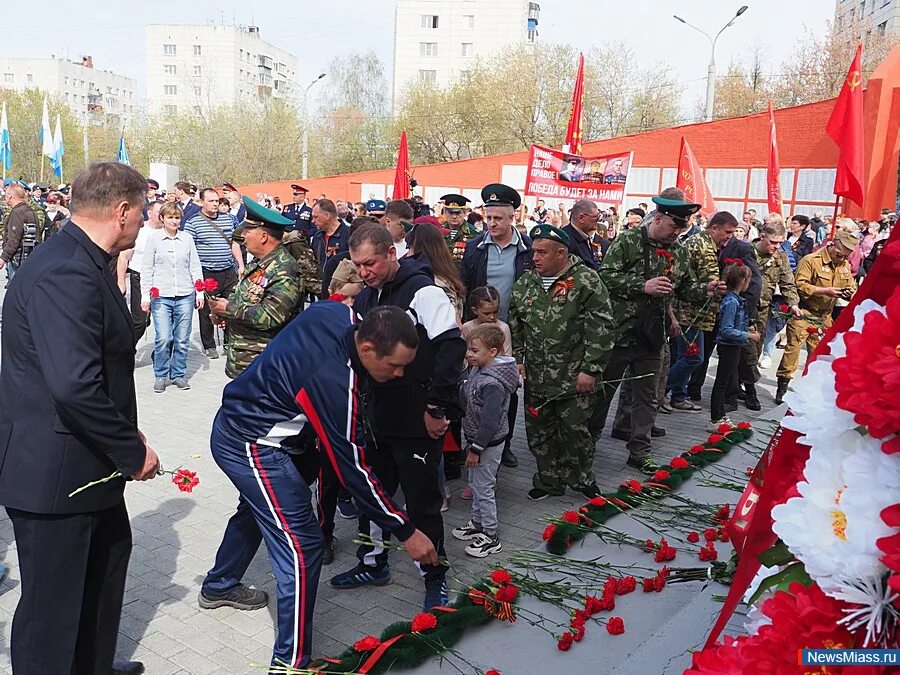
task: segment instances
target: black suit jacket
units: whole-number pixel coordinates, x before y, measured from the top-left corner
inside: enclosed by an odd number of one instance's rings
[[[120,470],[126,477],[142,468],[146,450],[138,436],[135,393],[133,377],[134,361],[132,318],[108,266],[110,257],[92,242],[76,224],[71,221],[32,254],[10,282],[3,305],[2,328],[2,363],[0,367],[0,505],[43,514],[81,513],[107,509],[122,502],[125,482],[121,478],[90,488],[69,499],[68,494],[80,486]]]
[[[758,313],[761,290],[761,275],[753,245],[749,242],[732,237],[720,251],[718,257],[720,270],[724,270],[724,259],[733,258],[742,260],[743,264],[751,270],[751,277],[748,289],[740,295],[745,299],[748,317],[752,325]]]

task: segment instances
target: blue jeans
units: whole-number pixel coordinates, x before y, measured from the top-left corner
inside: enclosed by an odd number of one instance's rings
[[[192,319],[195,303],[195,293],[189,295],[173,297],[161,297],[151,300],[151,312],[155,331],[154,374],[155,378],[166,378],[177,379],[185,376],[187,356],[191,332]]]
[[[786,324],[785,318],[770,316],[767,323],[764,341],[761,355],[770,357],[773,351],[775,342],[776,335],[783,329]]]
[[[688,395],[688,385],[692,374],[697,367],[703,363],[704,357],[704,332],[695,327],[690,328],[690,335],[685,335],[685,328],[682,326],[682,332],[676,339],[674,343],[674,353],[668,376],[666,389],[671,392],[671,402],[677,402],[684,401]],[[696,343],[698,350],[697,354],[689,357],[686,353],[687,346],[692,342]]]

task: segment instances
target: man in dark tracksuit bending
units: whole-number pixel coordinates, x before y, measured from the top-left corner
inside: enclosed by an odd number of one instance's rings
[[[402,488],[410,518],[433,542],[440,556],[444,557],[443,520],[440,511],[443,495],[440,489],[438,472],[442,449],[440,440],[448,427],[466,346],[461,337],[455,311],[444,291],[435,284],[429,263],[422,254],[397,260],[392,237],[380,224],[365,224],[352,234],[349,245],[351,257],[367,287],[356,297],[354,308],[363,318],[386,306],[396,306],[407,312],[415,323],[419,341],[416,357],[401,377],[389,382],[373,382],[368,393],[367,414],[374,442],[370,454],[373,470],[390,495]],[[354,588],[366,585],[383,585],[391,581],[386,548],[362,545],[358,551],[359,565],[332,578],[331,585],[337,588]],[[425,581],[424,610],[447,603],[446,565],[422,565],[420,569]],[[363,514],[359,521],[360,532],[379,543],[382,539],[381,523]]]
[[[324,545],[323,534],[312,508],[309,486],[318,468],[319,458],[301,455],[311,444],[297,442],[297,436],[310,427],[338,478],[374,522],[397,535],[412,558],[421,563],[435,565],[438,557],[429,537],[417,530],[405,513],[393,503],[369,467],[363,440],[363,425],[359,394],[360,376],[380,383],[400,376],[415,356],[419,338],[409,317],[397,308],[386,307],[370,314],[357,328],[352,309],[340,303],[324,302],[313,305],[285,327],[242,375],[224,387],[223,402],[212,426],[211,445],[213,457],[240,493],[237,511],[229,521],[213,567],[203,584],[198,603],[205,610],[227,605],[239,609],[257,609],[266,606],[267,594],[240,583],[263,538],[266,542],[277,583],[277,635],[271,664],[302,668],[310,661],[313,613]]]

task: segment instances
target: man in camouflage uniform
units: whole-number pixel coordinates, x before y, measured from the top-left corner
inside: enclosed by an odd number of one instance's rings
[[[688,398],[688,384],[693,372],[704,361],[704,334],[714,330],[718,316],[719,302],[707,296],[699,305],[676,298],[673,303],[673,309],[681,331],[675,341],[674,358],[669,370],[667,388],[671,393],[671,409],[684,412],[698,413],[703,409]],[[683,245],[687,260],[697,280],[705,282],[717,281],[719,276],[718,252],[732,237],[737,225],[736,219],[729,212],[718,212],[709,219],[706,229],[687,238]]]
[[[294,258],[297,263],[303,283],[305,294],[316,298],[322,293],[322,273],[305,233],[295,230],[290,232],[286,232],[282,240],[282,244],[289,254]]]
[[[826,246],[802,258],[797,265],[795,281],[800,299],[799,307],[802,311],[802,316],[789,319],[787,326],[787,343],[777,373],[776,403],[781,403],[798,364],[800,351],[805,345],[808,353],[812,353],[821,339],[821,331],[832,325],[832,313],[839,297],[848,301],[857,288],[848,260],[857,244],[857,239],[846,230],[839,230],[834,239]]]
[[[605,382],[588,425],[595,441],[599,439],[613,398],[623,374],[630,369],[633,403],[630,434],[626,447],[629,452],[628,466],[650,471],[650,432],[655,420],[657,406],[655,377],[661,366],[661,351],[665,343],[666,317],[673,293],[698,306],[702,306],[708,296],[722,291],[724,284],[716,281],[702,282],[697,279],[689,263],[687,251],[677,242],[677,236],[688,228],[690,216],[701,206],[685,201],[683,190],[668,188],[652,200],[658,208],[646,215],[640,226],[621,232],[610,246],[599,270],[601,280],[605,283],[615,310],[616,330],[615,347],[604,373]],[[638,322],[639,315],[649,308],[657,310],[652,314],[654,321]],[[634,329],[640,325],[645,327],[640,333]],[[645,259],[649,269],[644,269]]]
[[[453,259],[460,266],[465,251],[467,242],[471,239],[477,237],[479,233],[467,223],[466,216],[467,205],[471,200],[462,195],[451,193],[444,195],[440,198],[444,205],[443,213],[446,217],[445,227],[451,231],[447,236],[447,242]]]
[[[567,486],[582,493],[589,499],[600,495],[593,469],[595,446],[586,423],[595,400],[595,392],[614,343],[612,310],[606,288],[595,272],[576,256],[568,255],[569,237],[564,231],[547,223],[532,228],[534,269],[527,271],[514,283],[509,310],[509,319],[514,353],[525,381],[526,432],[530,450],[536,459],[537,467],[529,497],[532,501],[563,494]]]
[[[298,265],[282,244],[284,230],[292,221],[244,196],[247,212],[242,233],[247,250],[256,258],[245,267],[241,278],[229,298],[212,298],[208,301],[215,316],[226,321],[226,375],[232,379],[240,375],[284,326],[302,309],[303,279]]]

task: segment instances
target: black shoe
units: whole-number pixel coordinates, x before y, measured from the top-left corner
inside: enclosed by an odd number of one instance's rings
[[[734,412],[738,410],[738,404],[736,400],[734,401],[724,403],[726,404],[724,409],[726,413],[730,412]]]
[[[742,387],[737,394],[737,399],[743,401],[747,400],[746,399],[746,393],[745,391]]]
[[[780,406],[783,402],[783,396],[787,393],[790,382],[790,379],[788,378],[779,377],[777,381],[777,388],[775,398],[775,403]]]
[[[540,501],[550,496],[550,493],[545,491],[538,488],[532,488],[528,493],[528,499],[534,501]]]
[[[751,384],[745,384],[745,390],[744,407],[752,411],[761,411],[761,406],[755,389],[755,385]]]
[[[592,499],[602,495],[602,493],[599,487],[595,482],[593,484],[586,486],[581,487],[576,489],[580,492],[588,499]]]
[[[666,430],[660,427],[652,426],[650,434],[652,438],[657,438],[666,436]]]
[[[511,449],[504,449],[501,458],[501,465],[512,468],[518,466],[518,460],[514,454]]]
[[[204,609],[213,609],[225,606],[247,611],[259,609],[266,607],[268,599],[268,594],[261,590],[251,588],[243,584],[240,584],[226,595],[218,598],[211,598],[206,596],[201,592],[198,598],[199,606]]]
[[[652,460],[648,458],[640,459],[629,457],[625,464],[628,466],[637,469],[647,475],[652,475],[661,467]]]
[[[388,564],[381,568],[359,564],[357,566],[343,573],[334,576],[329,582],[332,587],[340,589],[351,589],[363,586],[384,586],[390,584],[392,579]]]
[[[425,594],[423,602],[423,612],[428,612],[436,606],[446,606],[449,601],[447,586],[445,578],[440,577],[425,580]]]
[[[620,430],[614,428],[610,434],[613,439],[621,440],[626,442],[630,440],[631,436],[629,432],[624,431]]]
[[[335,558],[334,547],[334,537],[333,537],[325,543],[323,554],[323,558],[322,565],[329,565],[333,563]]]
[[[693,392],[689,392],[688,395],[689,400],[696,402],[702,401],[702,397],[700,393]]]
[[[145,672],[145,669],[143,663],[138,661],[129,661],[125,662],[115,662],[112,667],[111,674],[114,675],[139,675]]]
[[[350,498],[342,499],[339,498],[337,502],[337,511],[340,516],[345,519],[356,519],[358,515],[356,507]]]

